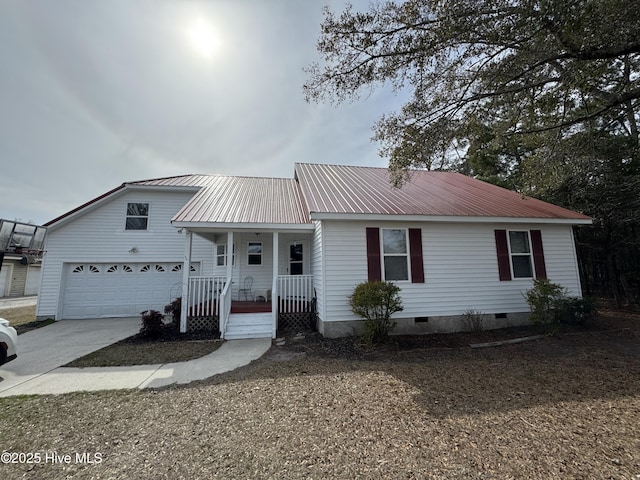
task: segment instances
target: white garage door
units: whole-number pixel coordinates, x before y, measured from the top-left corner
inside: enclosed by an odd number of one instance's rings
[[[178,263],[120,263],[116,264],[84,263],[82,264],[65,264],[65,274],[62,315],[64,319],[118,317],[137,316],[144,310],[154,309],[163,312],[164,307],[176,297],[181,295],[182,275],[183,265]],[[199,272],[199,264],[192,264],[192,276]]]

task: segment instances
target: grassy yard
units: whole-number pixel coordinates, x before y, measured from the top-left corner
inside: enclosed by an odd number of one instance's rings
[[[4,309],[0,309],[0,317],[4,318],[10,321],[11,326],[15,327],[19,325],[23,325],[27,323],[34,322],[36,318],[36,306],[23,306],[25,307],[8,308]]]
[[[254,478],[428,478],[439,479],[522,478],[636,478],[640,473],[640,330],[636,321],[621,329],[588,331],[521,344],[486,349],[450,348],[431,340],[405,348],[400,344],[358,352],[348,341],[309,338],[277,348],[245,368],[198,383],[154,391],[117,391],[0,399],[1,450],[9,452],[70,455],[72,463],[0,464],[0,478]],[[99,464],[78,460],[99,458]]]
[[[133,365],[149,365],[188,361],[208,354],[219,348],[222,342],[218,340],[188,341],[151,341],[143,343],[134,343],[124,340],[75,360],[64,366],[71,367],[101,367]]]

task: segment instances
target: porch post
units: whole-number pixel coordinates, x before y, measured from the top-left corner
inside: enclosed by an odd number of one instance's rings
[[[278,261],[279,257],[279,232],[275,231],[273,233],[273,273],[272,296],[272,338],[276,338],[277,328],[278,304],[278,293],[277,291],[279,267]]]
[[[234,235],[233,231],[228,231],[227,236],[227,243],[226,256],[227,254],[226,263],[227,267],[226,271],[227,281],[231,281],[233,270],[233,249]]]
[[[185,240],[183,264],[182,298],[181,305],[180,328],[180,333],[186,333],[187,327],[187,319],[189,303],[189,280],[191,263],[192,247],[192,233],[185,229]]]

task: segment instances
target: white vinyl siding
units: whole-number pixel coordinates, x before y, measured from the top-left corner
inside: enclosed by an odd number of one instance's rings
[[[422,228],[423,258],[425,273],[425,284],[399,283],[404,310],[395,316],[399,318],[460,315],[471,308],[488,313],[508,313],[525,312],[529,310],[522,293],[532,286],[532,279],[516,279],[512,282],[499,282],[494,229],[508,227],[500,224],[402,223],[402,228]],[[401,225],[390,222],[379,223],[324,221],[324,247],[326,266],[326,314],[323,321],[341,321],[358,319],[350,310],[347,299],[357,284],[367,280],[366,227],[397,228]],[[566,287],[572,295],[580,295],[580,286],[570,225],[509,225],[508,229],[517,230],[541,229],[543,236],[546,268],[549,279]]]
[[[313,235],[312,244],[311,272],[314,278],[314,287],[317,299],[317,312],[320,323],[325,319],[325,312],[324,277],[323,236],[323,222],[319,221],[316,221]]]
[[[47,253],[43,259],[40,295],[38,299],[37,316],[42,317],[54,317],[60,320],[62,306],[59,301],[63,292],[63,264],[78,263],[155,263],[160,262],[183,263],[185,236],[170,224],[170,220],[193,195],[193,191],[142,190],[132,189],[116,193],[107,201],[89,210],[70,221],[49,229],[45,249]],[[124,223],[124,215],[129,202],[150,203],[149,231],[126,231]],[[195,234],[193,238],[192,257],[194,262],[201,262],[202,274],[210,274],[214,271],[215,251],[211,242]],[[138,253],[130,253],[134,246]]]

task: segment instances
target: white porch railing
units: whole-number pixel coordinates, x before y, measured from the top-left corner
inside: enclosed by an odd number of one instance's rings
[[[189,278],[187,296],[187,317],[218,317],[221,337],[224,340],[232,305],[232,282],[221,276],[193,276]],[[314,296],[312,275],[281,275],[273,278],[272,288],[273,336],[276,334],[278,313],[293,313],[308,312],[311,307],[311,302]]]
[[[281,275],[277,277],[277,286],[276,290],[279,301],[278,307],[281,312],[290,313],[303,312],[307,311],[313,298],[313,275]]]
[[[229,316],[231,311],[232,301],[232,293],[231,288],[232,282],[230,279],[225,285],[223,290],[220,296],[219,309],[219,318],[220,338],[224,339]]]
[[[226,278],[218,276],[191,276],[189,279],[187,305],[188,316],[195,317],[212,317],[219,314],[218,310],[220,303],[220,297],[226,282]]]

